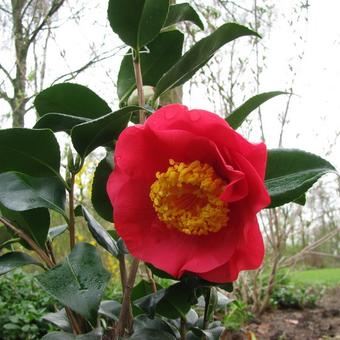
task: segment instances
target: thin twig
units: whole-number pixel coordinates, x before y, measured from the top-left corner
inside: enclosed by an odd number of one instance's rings
[[[61,0],[58,2],[59,1],[54,1],[52,4],[50,9],[40,24],[32,33],[27,43],[27,47],[28,46],[34,41],[36,37],[43,27],[47,24],[49,20],[53,15],[55,13],[56,13],[63,4],[65,0]]]
[[[1,64],[0,63],[0,68],[4,73],[7,77],[11,83],[13,86],[14,84],[14,80],[11,76],[8,70]]]
[[[125,256],[126,255],[122,254],[118,257],[120,272],[121,283],[123,292],[124,293],[125,288],[127,280],[127,274],[126,267]]]
[[[185,340],[186,338],[186,322],[185,318],[182,317],[180,320],[180,340]]]
[[[125,333],[126,328],[127,329],[129,333],[131,331],[132,323],[129,325],[130,321],[129,314],[130,305],[131,301],[131,297],[132,289],[134,285],[139,264],[140,261],[138,259],[134,258],[131,265],[130,270],[129,276],[124,290],[122,305],[119,317],[119,319],[117,327],[117,335],[121,337],[125,334]]]
[[[75,174],[73,173],[71,173],[70,183],[69,196],[69,224],[70,244],[70,248],[71,250],[74,248],[75,244],[75,223],[74,204],[74,190]]]
[[[54,265],[49,257],[34,241],[34,240],[24,232],[16,227],[4,218],[0,216],[0,222],[1,222],[10,229],[22,239],[28,243],[31,247],[39,256],[46,264],[49,268],[53,268]]]
[[[144,264],[146,273],[149,281],[151,285],[152,292],[155,293],[157,292],[157,287],[151,271],[147,266],[144,262]]]
[[[143,83],[142,78],[141,68],[140,61],[140,57],[138,52],[137,51],[133,61],[135,75],[138,97],[138,102],[140,107],[143,107],[145,102],[144,101]],[[139,114],[139,123],[143,125],[146,119],[145,111],[140,109]]]

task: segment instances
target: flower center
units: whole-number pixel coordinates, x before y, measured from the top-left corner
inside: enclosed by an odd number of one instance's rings
[[[217,232],[223,227],[227,225],[228,219],[228,205],[219,198],[226,184],[222,179],[217,176],[213,168],[208,164],[199,162],[198,160],[190,163],[176,162],[171,159],[169,161],[170,165],[165,173],[156,172],[156,181],[151,185],[150,196],[155,210],[160,220],[166,224],[168,228],[174,228],[186,234],[193,235],[206,235],[212,232]]]

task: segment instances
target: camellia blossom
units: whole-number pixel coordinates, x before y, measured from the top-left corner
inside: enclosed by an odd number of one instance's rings
[[[265,144],[251,144],[237,133],[221,118],[215,114],[201,110],[188,110],[184,105],[172,104],[159,109],[150,116],[144,125],[137,125],[126,128],[121,134],[117,142],[115,152],[115,168],[108,180],[107,191],[113,206],[115,227],[133,256],[151,264],[175,277],[179,278],[186,273],[193,273],[206,280],[218,283],[235,281],[241,270],[254,269],[261,265],[264,254],[264,246],[256,215],[259,211],[271,202],[264,184],[267,154]]]

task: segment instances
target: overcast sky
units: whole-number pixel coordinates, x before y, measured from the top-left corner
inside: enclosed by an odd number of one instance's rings
[[[285,133],[284,147],[298,147],[321,155],[325,157],[330,145],[334,143],[336,132],[340,130],[340,28],[338,24],[338,18],[340,11],[340,0],[310,0],[308,22],[301,22],[298,27],[288,27],[287,19],[294,3],[300,3],[300,0],[285,0],[276,2],[277,15],[270,34],[262,38],[268,49],[266,53],[266,68],[261,75],[261,92],[276,90],[284,90],[290,87],[292,77],[287,66],[292,63],[296,72],[293,90],[296,95],[292,100],[289,112],[289,127]],[[86,6],[93,6],[87,9],[85,17],[81,17],[79,22],[66,21],[59,29],[55,40],[50,43],[48,73],[46,84],[65,71],[77,69],[88,61],[89,42],[94,42],[95,51],[104,39],[108,48],[112,49],[120,44],[113,33],[108,29],[106,19],[106,0],[99,7],[92,2],[85,1]],[[119,52],[117,57],[88,70],[76,79],[77,82],[88,86],[112,104],[116,93],[112,83],[116,78],[123,52]],[[265,128],[267,129],[268,147],[277,147],[279,128],[277,114],[284,111],[287,98],[277,98],[262,106]],[[190,96],[184,96],[184,103],[192,108],[214,109],[205,96],[205,91],[203,87]],[[340,147],[339,141],[327,158],[340,168]],[[59,19],[67,18],[75,0],[70,0],[59,13]],[[26,120],[28,127],[34,123],[33,112]],[[300,51],[304,52],[302,61],[295,60]],[[251,137],[255,142],[259,136],[255,134]],[[2,56],[11,57],[2,52]],[[0,107],[4,111],[4,106]]]

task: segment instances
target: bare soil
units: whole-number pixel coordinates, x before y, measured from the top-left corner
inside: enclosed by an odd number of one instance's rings
[[[294,310],[276,310],[265,313],[260,320],[256,320],[247,326],[243,337],[236,336],[232,339],[249,339],[251,332],[255,334],[257,340],[299,340],[340,339],[340,287],[328,289],[314,309]]]

